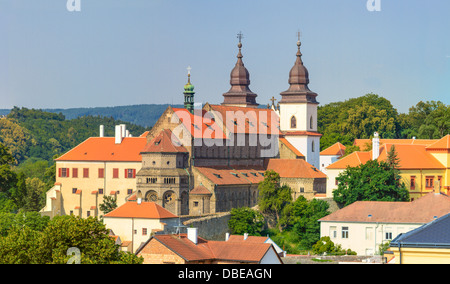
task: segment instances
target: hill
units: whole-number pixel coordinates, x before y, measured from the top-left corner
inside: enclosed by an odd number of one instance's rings
[[[109,117],[118,120],[128,122],[132,124],[148,128],[154,125],[154,124],[168,106],[170,104],[143,104],[139,105],[120,106],[108,107],[77,108],[59,109],[41,109],[45,112],[56,113],[60,113],[64,115],[65,119],[70,120],[75,119],[80,117],[93,116]],[[8,115],[11,110],[5,109],[0,109],[0,115]],[[184,107],[181,105],[173,105],[173,107]]]

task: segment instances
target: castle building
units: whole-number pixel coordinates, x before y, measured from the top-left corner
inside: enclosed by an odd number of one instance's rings
[[[119,169],[119,173],[131,169],[131,180],[116,180],[114,191],[119,191],[118,207],[127,201],[139,200],[153,202],[176,215],[198,215],[229,211],[233,208],[245,206],[250,208],[258,204],[258,185],[264,178],[264,172],[268,169],[281,173],[281,182],[291,185],[294,199],[301,195],[311,198],[324,196],[326,191],[326,177],[319,170],[319,157],[320,135],[317,131],[317,94],[308,89],[309,75],[302,62],[299,41],[296,61],[289,74],[289,89],[281,94],[282,98],[278,108],[261,108],[256,101],[257,95],[250,90],[250,75],[243,62],[242,43],[239,39],[237,61],[230,74],[230,90],[223,94],[223,102],[219,104],[206,103],[200,108],[194,108],[194,87],[191,81],[190,67],[188,71],[188,81],[184,88],[184,108],[174,108],[170,106],[165,110],[149,132],[138,138],[123,138],[123,142],[115,145],[117,147],[133,139],[139,139],[140,143],[133,146],[133,150],[127,149],[134,157],[132,166],[124,163]],[[60,214],[76,214],[80,216],[87,216],[86,207],[98,209],[99,200],[92,197],[82,199],[70,194],[72,188],[93,194],[101,186],[93,181],[81,184],[76,179],[67,177],[57,177],[57,183],[47,196],[47,206],[42,211],[56,213],[52,208],[60,206]],[[83,168],[89,154],[84,154],[85,145],[82,143],[57,160],[57,171],[65,171],[66,163],[78,163],[77,167]],[[104,173],[111,175],[110,171],[117,166],[109,165],[111,157],[117,157],[110,148],[98,146],[98,151],[105,152],[103,157],[95,161],[99,168],[105,163]],[[95,182],[106,182],[104,187],[111,184],[109,179]],[[79,153],[74,160],[70,160],[72,153]],[[84,208],[76,212],[70,208]],[[286,166],[294,167],[288,172]],[[90,171],[101,171],[97,168]]]

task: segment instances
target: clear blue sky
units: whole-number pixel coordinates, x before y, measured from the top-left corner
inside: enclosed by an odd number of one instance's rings
[[[244,34],[243,47],[244,62],[250,73],[251,90],[258,94],[257,102],[266,105],[271,97],[280,98],[280,93],[288,88],[288,73],[295,60],[297,31],[301,30],[303,60],[310,73],[310,89],[318,93],[318,101],[323,104],[360,96],[372,92],[389,99],[400,112],[407,112],[409,107],[422,100],[438,100],[450,104],[450,0],[381,0],[381,12],[369,12],[366,8],[366,0],[108,0],[80,0],[81,12],[69,12],[66,7],[67,0],[0,0],[0,108],[10,108],[14,106],[34,108],[57,108],[88,107],[159,103],[183,104],[183,87],[186,82],[186,67],[191,66],[196,102],[222,103],[222,94],[229,90],[229,74],[236,61],[237,41],[236,35],[240,30]]]

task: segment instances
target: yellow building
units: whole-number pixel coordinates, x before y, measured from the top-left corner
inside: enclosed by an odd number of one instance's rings
[[[346,166],[354,167],[365,163],[371,159],[377,159],[380,161],[386,161],[389,152],[394,145],[399,161],[398,170],[399,168],[401,178],[409,191],[411,200],[417,199],[428,193],[434,191],[436,187],[442,192],[446,194],[450,193],[450,134],[440,139],[434,140],[404,139],[381,139],[373,138],[372,151],[360,152],[355,152],[339,160],[327,167],[328,181],[327,191],[332,197],[332,191],[337,188],[336,177],[348,167]],[[355,145],[359,143],[363,146],[364,141],[355,141]],[[374,152],[374,148],[379,150]]]
[[[136,191],[136,173],[141,167],[142,160],[140,153],[147,143],[145,134],[139,137],[127,137],[123,125],[116,129],[116,137],[93,137],[89,138],[65,154],[56,159],[56,183],[47,193],[46,206],[41,210],[42,214],[52,217],[58,215],[73,215],[83,217],[104,215],[99,209],[99,205],[103,203],[103,196],[115,196],[118,206],[122,205],[128,196]]]

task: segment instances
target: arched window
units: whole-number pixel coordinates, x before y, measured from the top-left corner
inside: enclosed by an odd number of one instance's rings
[[[296,118],[297,117],[293,116],[291,118],[291,128],[296,128],[296,124],[297,120],[296,122]]]
[[[313,118],[311,115],[310,120],[310,129],[313,129]]]
[[[312,152],[315,152],[315,144],[313,140],[311,144],[313,145],[311,145],[312,147]]]

